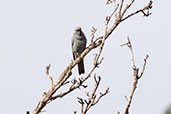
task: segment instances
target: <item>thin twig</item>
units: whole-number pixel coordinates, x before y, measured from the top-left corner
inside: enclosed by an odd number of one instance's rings
[[[123,17],[125,13],[130,7],[134,2],[136,0],[129,0],[131,1],[127,4],[126,5],[126,6],[123,11],[121,15],[121,17]]]
[[[145,5],[145,7],[138,10],[132,13],[121,19],[121,22],[132,16],[137,14],[141,12],[143,13],[143,15],[147,17],[148,16],[152,14],[153,13],[149,13],[149,9],[153,8],[152,7],[152,3],[154,3],[150,0],[150,1],[146,7]],[[147,13],[143,12],[146,10],[147,10]]]
[[[118,15],[116,16],[120,17],[121,15],[122,8],[123,6],[124,0],[121,0],[120,3],[118,10]]]
[[[142,76],[144,72],[146,66],[147,58],[148,60],[148,56],[147,54],[145,60],[144,58],[144,63],[142,71],[139,77],[139,74],[138,76],[139,70],[140,69],[136,67],[135,63],[133,50],[131,42],[129,38],[128,36],[128,42],[124,44],[120,45],[123,46],[127,45],[127,46],[129,49],[131,54],[131,58],[132,64],[133,74],[134,80],[132,89],[129,99],[125,96],[125,97],[128,102],[128,103],[125,110],[125,114],[129,114],[129,109],[135,92],[135,90],[137,87],[138,81]]]
[[[104,93],[100,93],[100,95],[94,103],[93,105],[97,104],[103,96],[105,96],[108,92],[109,94],[109,88],[107,88]]]
[[[128,42],[124,44],[121,45],[121,47],[127,45],[129,49],[131,54],[132,68],[135,69],[136,68],[135,63],[134,57],[133,50],[131,42],[129,38],[129,35],[127,38]]]
[[[91,32],[91,43],[93,43],[94,37],[94,35],[97,30],[96,28],[92,27]]]
[[[98,79],[95,75],[94,77],[95,83],[95,88],[94,88],[92,93],[91,94],[90,96],[88,92],[87,94],[88,98],[88,100],[82,99],[84,98],[77,97],[78,101],[81,105],[81,114],[86,114],[90,108],[99,102],[101,98],[107,94],[108,92],[109,94],[109,88],[106,89],[104,93],[100,93],[100,95],[96,100],[96,92],[99,86],[101,79],[101,77],[98,77]],[[84,109],[84,105],[86,105],[85,107]]]
[[[142,77],[145,70],[145,69],[147,62],[148,57],[149,59],[149,54],[148,56],[147,54],[144,60],[143,68],[141,74],[139,75],[139,79]]]
[[[50,63],[46,68],[46,73],[48,77],[51,82],[51,85],[53,88],[54,84],[53,79],[49,73],[49,70],[51,66]]]

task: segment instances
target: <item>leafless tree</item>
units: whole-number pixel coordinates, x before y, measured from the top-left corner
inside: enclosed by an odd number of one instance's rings
[[[106,4],[113,4],[114,8],[110,16],[106,16],[105,23],[104,34],[103,32],[102,36],[98,37],[95,38],[95,34],[97,30],[97,29],[93,27],[91,31],[91,42],[88,47],[84,50],[80,56],[70,63],[69,64],[63,71],[57,80],[55,81],[52,77],[49,72],[49,70],[51,67],[50,63],[46,68],[46,73],[51,83],[51,87],[48,92],[43,92],[43,96],[37,105],[32,113],[32,114],[36,114],[40,113],[45,106],[49,103],[59,98],[61,98],[67,95],[77,89],[81,87],[85,88],[88,86],[83,84],[85,81],[90,78],[95,69],[98,68],[101,63],[102,63],[103,59],[101,56],[105,42],[121,22],[125,21],[131,17],[139,13],[143,13],[143,16],[147,17],[152,14],[148,11],[152,8],[152,1],[150,0],[148,4],[144,7],[139,9],[134,12],[130,13],[129,14],[125,16],[125,15],[128,10],[133,4],[135,0],[131,0],[127,3],[124,3],[124,0],[120,0],[119,4],[114,0],[108,0]],[[95,74],[94,78],[95,84],[95,88],[94,88],[92,93],[87,93],[88,100],[87,100],[83,98],[77,97],[79,102],[81,106],[81,112],[82,114],[86,114],[89,109],[93,106],[97,104],[102,97],[109,93],[109,88],[106,89],[105,92],[101,92],[100,95],[97,95],[96,91],[98,88],[102,77],[98,76],[98,78]],[[80,61],[82,59],[91,51],[96,48],[100,48],[94,56],[94,60],[93,65],[89,72],[86,73],[86,75],[80,78],[69,81],[69,77],[70,78],[72,74],[72,70]],[[122,46],[127,45],[131,53],[132,65],[134,81],[132,91],[128,100],[127,96],[128,103],[127,106],[125,110],[125,114],[129,114],[129,110],[132,100],[138,81],[142,76],[144,72],[146,66],[148,55],[145,56],[143,68],[140,74],[139,75],[139,70],[136,66],[134,60],[133,48],[132,47],[131,42],[128,37],[128,42],[122,45]],[[71,87],[70,85],[67,90],[60,93],[58,93],[58,90],[63,86],[70,83]],[[111,18],[114,18],[114,22],[111,21]],[[31,112],[27,111],[26,113],[28,114]],[[74,114],[78,113],[75,110]],[[113,23],[111,24],[108,23]]]

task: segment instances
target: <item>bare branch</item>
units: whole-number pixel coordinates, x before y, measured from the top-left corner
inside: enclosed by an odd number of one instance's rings
[[[46,74],[51,82],[51,85],[53,88],[54,84],[53,79],[52,78],[50,74],[49,75],[49,70],[51,66],[50,63],[47,67],[46,65]]]
[[[77,97],[78,101],[81,105],[81,114],[86,114],[90,108],[99,102],[101,98],[107,94],[108,92],[109,94],[109,88],[106,89],[104,93],[100,93],[100,95],[97,99],[96,101],[96,95],[97,97],[96,93],[97,89],[99,86],[101,79],[101,77],[98,77],[94,76],[95,84],[95,88],[94,88],[92,93],[91,94],[90,96],[88,91],[87,97],[88,95],[88,100],[86,100],[82,98]],[[85,107],[84,109],[84,105],[86,105]]]
[[[125,97],[128,102],[127,106],[125,110],[125,114],[129,114],[129,110],[133,97],[133,96],[135,92],[135,90],[137,87],[138,80],[141,78],[144,72],[146,66],[147,58],[148,60],[148,56],[147,54],[145,60],[144,58],[144,63],[142,71],[139,77],[139,74],[138,76],[139,70],[140,69],[136,67],[134,57],[132,45],[130,40],[128,36],[128,42],[120,46],[124,46],[127,45],[129,49],[130,50],[132,63],[133,73],[134,80],[132,89],[129,99],[125,96]]]
[[[143,15],[147,17],[148,16],[152,14],[153,13],[149,13],[149,9],[153,8],[152,7],[152,3],[154,3],[150,0],[150,1],[146,7],[145,5],[145,7],[138,10],[128,15],[122,19],[120,20],[122,21],[126,20],[128,18],[141,12],[143,13]],[[147,13],[145,13],[145,10],[147,10]]]
[[[147,62],[148,57],[149,59],[149,54],[148,56],[147,54],[144,60],[144,63],[142,71],[140,75],[139,76],[139,80],[141,78],[145,70],[145,69]]]
[[[83,86],[83,84],[91,75],[97,66],[96,64],[98,64],[98,65],[101,64],[101,62],[99,63],[94,64],[94,65],[90,71],[85,77],[83,77],[82,79],[81,78],[79,82],[75,80],[75,83],[74,83],[75,84],[70,86],[70,88],[67,91],[51,97],[50,100],[54,100],[58,98],[62,98],[64,96],[70,93],[74,90],[82,86],[84,87],[86,87],[86,86]],[[77,82],[77,85],[75,85],[76,83]],[[75,86],[74,85],[75,85]]]
[[[133,51],[132,45],[130,41],[129,36],[127,38],[128,42],[124,44],[120,45],[123,46],[127,45],[130,51],[131,55],[132,64],[132,68],[135,69],[136,68],[135,63]]]
[[[121,15],[121,11],[123,6],[124,0],[121,0],[119,5],[118,14],[117,16],[120,17]]]
[[[130,7],[134,2],[136,0],[129,0],[131,1],[127,4],[126,5],[126,6],[123,11],[121,15],[121,17],[123,17],[125,13]]]
[[[77,97],[78,101],[81,105],[81,114],[84,114],[84,110],[83,112],[84,108],[84,102],[82,98]]]
[[[93,105],[97,104],[103,96],[104,96],[111,91],[109,91],[109,88],[107,88],[104,93],[100,93],[100,95],[97,100],[93,103]]]
[[[96,28],[92,27],[91,34],[91,43],[93,43],[94,37],[94,35],[97,30]]]

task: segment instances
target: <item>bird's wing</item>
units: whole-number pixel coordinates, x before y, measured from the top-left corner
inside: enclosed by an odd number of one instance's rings
[[[74,46],[74,39],[72,37],[72,49],[73,59],[75,60],[76,59],[75,55],[73,51],[74,49],[73,50]]]

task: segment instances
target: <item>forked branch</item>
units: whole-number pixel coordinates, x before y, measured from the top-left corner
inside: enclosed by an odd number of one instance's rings
[[[139,73],[139,68],[136,67],[134,57],[133,48],[130,40],[128,36],[128,42],[120,46],[125,46],[126,45],[129,49],[131,54],[131,58],[132,64],[133,74],[134,80],[131,93],[129,99],[125,96],[125,97],[128,102],[128,103],[125,110],[125,114],[129,114],[129,110],[134,94],[137,87],[138,81],[142,76],[145,70],[146,65],[147,61],[147,60],[149,56],[147,54],[144,60],[143,68],[140,74]]]
[[[109,94],[109,88],[106,89],[104,93],[100,93],[100,96],[97,98],[96,92],[99,86],[101,79],[101,77],[98,77],[94,76],[95,84],[95,88],[94,88],[92,93],[91,94],[90,96],[89,92],[86,94],[88,98],[87,100],[79,97],[77,97],[78,101],[81,105],[81,114],[86,114],[90,108],[98,103],[102,97],[106,95],[108,92]]]

